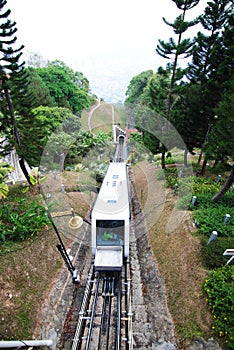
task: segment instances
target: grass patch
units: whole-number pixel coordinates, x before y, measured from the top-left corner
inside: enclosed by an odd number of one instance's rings
[[[101,102],[100,106],[93,112],[91,119],[91,124],[92,132],[97,133],[101,131],[108,132],[106,133],[112,132],[112,126],[113,122],[112,118],[112,114],[114,111],[114,123],[118,125],[122,128],[125,129],[126,123],[126,114],[125,109],[117,105],[108,104],[104,102]],[[85,110],[82,112],[81,121],[82,128],[85,130],[88,130],[88,119],[90,110]],[[92,108],[94,107],[93,105]]]
[[[125,129],[126,123],[126,118],[127,120],[126,113],[125,109],[120,107],[121,106],[115,105],[114,106],[114,123],[119,125],[121,128]]]
[[[103,131],[107,133],[110,132],[112,132],[112,107],[110,104],[102,103],[99,108],[98,108],[94,111],[92,115],[91,122],[92,131],[96,133],[100,131]]]

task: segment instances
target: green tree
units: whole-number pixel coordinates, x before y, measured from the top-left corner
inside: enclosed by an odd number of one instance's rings
[[[29,184],[31,184],[29,175],[25,163],[25,156],[16,120],[14,109],[15,108],[22,111],[25,110],[25,106],[29,104],[28,95],[25,90],[27,83],[27,76],[25,75],[24,62],[20,62],[23,46],[16,48],[15,46],[17,38],[15,34],[17,30],[15,22],[10,21],[9,16],[11,11],[4,9],[7,2],[6,0],[0,0],[0,51],[1,55],[0,62],[1,101],[0,99],[2,115],[0,122],[1,132],[3,132],[8,142],[8,146],[10,145],[15,148],[20,158],[19,162],[22,170]]]
[[[20,130],[21,130],[23,147],[27,147],[27,154],[26,158],[28,163],[32,166],[39,166],[42,154],[47,142],[53,133],[64,132],[68,134],[77,133],[79,132],[81,124],[80,123],[80,117],[72,114],[72,112],[68,109],[60,107],[54,107],[40,106],[32,110],[32,117],[29,123],[27,125],[24,118],[20,116],[18,117]]]
[[[126,104],[133,103],[137,103],[141,97],[141,96],[143,93],[145,87],[147,86],[149,78],[154,75],[152,70],[148,70],[143,72],[138,75],[133,77],[130,82],[127,88],[126,95],[127,97],[125,101]]]
[[[144,89],[141,96],[141,103],[149,107],[156,112],[162,114],[160,115],[166,116],[166,110],[167,94],[170,83],[170,77],[171,71],[169,70],[165,70],[161,67],[159,67],[158,72],[153,74],[149,77],[147,85]]]
[[[192,153],[194,152],[194,148],[201,148],[204,142],[204,132],[207,128],[207,124],[203,109],[204,105],[204,102],[201,97],[201,86],[194,84],[188,83],[179,87],[178,99],[175,103],[172,113],[172,119],[175,126],[177,130],[183,139],[186,145],[189,152]],[[186,154],[185,152],[184,164],[186,165]]]
[[[160,67],[157,73],[155,73],[151,70],[143,72],[132,78],[126,92],[127,97],[125,102],[127,115],[129,120],[134,120],[135,125],[142,133],[142,137],[145,147],[153,153],[156,153],[160,151],[160,141],[152,134],[153,122],[153,115],[157,112],[164,116],[165,110],[167,94],[167,90],[169,85],[169,78],[170,72]],[[128,125],[133,123],[128,121]],[[149,114],[149,107],[151,111]]]
[[[159,44],[157,45],[156,52],[164,58],[173,60],[173,62],[167,65],[172,72],[170,80],[169,88],[167,94],[166,117],[167,121],[172,121],[172,107],[177,97],[178,92],[175,89],[177,82],[181,80],[185,72],[180,68],[178,66],[178,62],[179,58],[188,58],[192,53],[192,49],[195,42],[189,38],[183,39],[182,37],[185,32],[191,27],[198,23],[198,19],[191,21],[186,21],[185,16],[187,11],[193,8],[198,4],[200,0],[172,0],[176,5],[178,9],[183,12],[177,17],[173,23],[168,22],[164,17],[163,19],[165,23],[173,28],[174,33],[178,38],[176,42],[172,36],[167,43],[163,40],[159,40]],[[162,152],[162,168],[165,168],[165,157],[166,149],[167,148],[163,147]],[[168,128],[168,123],[166,126],[166,131]],[[169,133],[168,135],[169,139],[170,137]]]
[[[34,101],[34,107],[44,106],[51,107],[56,106],[56,104],[50,94],[50,92],[48,88],[41,78],[37,73],[36,69],[31,67],[27,67],[26,70],[28,74],[28,90],[29,90]]]
[[[207,34],[206,35],[200,32],[196,36],[193,48],[192,57],[192,63],[188,64],[188,69],[187,78],[193,83],[206,84],[213,77],[215,72],[214,70],[217,66],[222,58],[220,57],[217,63],[217,55],[215,60],[214,55],[216,49],[216,45],[219,39],[222,35],[221,31],[227,22],[232,11],[230,7],[230,0],[218,0],[216,1],[210,1],[205,9],[204,14],[199,17],[201,23]]]
[[[173,28],[174,34],[178,36],[177,43],[173,37],[171,37],[168,42],[159,39],[159,44],[157,45],[156,52],[164,58],[169,59],[173,58],[173,62],[169,66],[172,71],[168,93],[167,100],[167,108],[166,117],[169,121],[171,117],[172,100],[174,87],[176,82],[182,78],[184,72],[178,68],[178,59],[182,57],[183,58],[187,58],[192,54],[192,50],[194,43],[194,41],[188,38],[182,40],[182,35],[191,27],[198,23],[198,19],[191,21],[186,21],[185,16],[187,11],[193,8],[198,4],[200,0],[172,0],[176,5],[178,9],[183,12],[177,17],[173,23],[168,22],[164,17],[163,19],[165,23]]]
[[[193,49],[192,63],[188,65],[188,69],[187,76],[191,83],[197,85],[197,87],[200,91],[200,101],[202,101],[203,107],[199,109],[196,108],[197,103],[194,99],[195,103],[190,106],[190,110],[197,110],[197,118],[199,127],[203,125],[203,140],[206,141],[211,127],[213,128],[216,122],[214,117],[216,113],[215,110],[222,97],[222,82],[227,79],[230,79],[233,69],[229,70],[232,65],[230,54],[224,44],[223,39],[227,30],[230,32],[230,19],[233,15],[231,5],[231,1],[227,0],[217,0],[219,1],[208,2],[208,5],[205,9],[204,14],[200,18],[201,23],[208,34],[198,33],[196,38],[196,42]],[[200,162],[201,156],[208,144],[207,142],[203,142],[201,154],[199,158],[198,163]],[[203,164],[202,173],[204,174],[207,159],[206,155]],[[233,44],[229,43],[229,48]],[[226,56],[225,60],[222,59]]]
[[[233,154],[234,146],[233,132],[234,118],[234,103],[233,105],[234,97],[234,74],[232,80],[231,80],[224,84],[224,90],[223,97],[216,110],[218,118],[216,123],[212,129],[209,138],[209,142],[206,149],[207,154],[212,157],[212,156],[216,159],[230,158],[230,159],[234,160],[234,152]],[[234,181],[234,167],[232,167],[230,174],[227,180],[221,188],[219,192],[213,197],[213,201],[217,202],[222,198],[225,193],[229,190]]]
[[[46,67],[38,68],[37,67],[36,71],[48,89],[51,97],[56,105],[60,107],[68,108],[75,114],[90,106],[91,100],[88,93],[88,82],[81,73],[74,72],[61,61],[54,61],[49,63]],[[85,86],[85,89],[82,87]]]

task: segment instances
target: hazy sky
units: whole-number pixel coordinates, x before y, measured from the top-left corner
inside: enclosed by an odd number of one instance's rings
[[[17,35],[19,45],[23,44],[27,51],[40,53],[44,58],[50,60],[59,59],[75,70],[82,71],[89,80],[91,85],[104,84],[108,84],[112,77],[113,81],[119,80],[119,84],[125,84],[122,89],[126,89],[126,83],[133,76],[148,68],[156,71],[159,65],[165,66],[166,62],[154,52],[159,38],[167,40],[173,34],[172,29],[163,22],[162,17],[173,22],[179,11],[172,0],[120,0],[116,1],[108,0],[7,0],[7,7],[11,9],[10,19],[16,21],[18,30]],[[202,13],[207,0],[200,0],[199,5],[194,9],[190,10],[188,20]]]

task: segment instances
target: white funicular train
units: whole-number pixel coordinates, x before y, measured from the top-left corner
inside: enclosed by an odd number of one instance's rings
[[[129,196],[127,166],[125,162],[111,162],[109,166],[105,177],[92,211],[91,217],[92,227],[92,254],[95,258],[94,264],[97,271],[120,271],[122,268],[124,260],[129,257],[129,225],[130,217]]]

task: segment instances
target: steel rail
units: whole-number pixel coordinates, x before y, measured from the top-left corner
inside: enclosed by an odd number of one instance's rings
[[[120,349],[121,327],[121,303],[122,285],[121,277],[120,275],[118,282],[118,286],[117,303],[117,318],[116,335],[115,350],[119,350]]]
[[[109,341],[110,327],[111,313],[112,297],[110,292],[109,291],[108,300],[108,310],[107,317],[106,334],[106,339],[105,350],[108,350],[109,346]],[[109,286],[110,288],[110,285]]]
[[[127,338],[126,346],[126,350],[132,350],[133,348],[133,340],[132,323],[132,319],[133,313],[132,315],[131,300],[131,285],[130,280],[131,282],[130,275],[130,269],[128,261],[125,265],[126,271],[125,275],[126,279],[126,287],[127,285],[126,292],[126,297],[125,302],[127,313],[127,318],[128,318],[126,326],[126,340]]]
[[[102,277],[98,272],[94,280],[93,269],[91,273],[93,278],[91,281],[91,275],[87,282],[77,327],[71,350],[77,350],[81,349],[89,350],[94,347],[98,350],[109,350],[110,346],[113,346],[113,350],[121,350],[121,336],[123,331],[123,339],[126,341],[125,346],[126,350],[132,349],[130,338],[131,338],[131,305],[129,305],[130,297],[130,291],[129,268],[128,264],[124,263],[122,273],[116,274],[107,273]],[[95,321],[98,317],[99,320],[97,337],[93,338]],[[124,304],[126,315],[122,320],[122,307]],[[97,308],[100,304],[101,309],[97,315]],[[124,299],[122,298],[123,286],[125,290],[124,295]],[[86,311],[90,309],[88,317],[86,317]],[[124,319],[125,325],[123,328],[121,322]],[[87,324],[87,320],[90,320],[89,324]],[[93,285],[93,291],[90,289]],[[85,333],[85,327],[87,330]]]
[[[93,328],[95,315],[97,302],[98,298],[99,287],[100,281],[100,277],[99,273],[97,273],[97,277],[96,288],[94,296],[94,300],[93,302],[91,314],[90,319],[90,324],[88,332],[86,345],[85,350],[90,350],[91,340]]]
[[[104,276],[103,289],[103,294],[102,292],[103,300],[102,311],[101,318],[101,322],[99,334],[98,346],[98,350],[101,350],[102,344],[102,335],[104,326],[105,318],[106,305],[107,299],[107,293],[106,295],[107,288],[107,278],[108,277]]]
[[[80,340],[82,332],[83,332],[85,325],[84,315],[90,300],[92,283],[93,273],[94,266],[91,264],[88,276],[88,279],[85,288],[84,295],[82,300],[82,304],[80,310],[79,316],[76,328],[75,336],[74,336],[71,350],[77,350],[81,344],[81,340]]]

